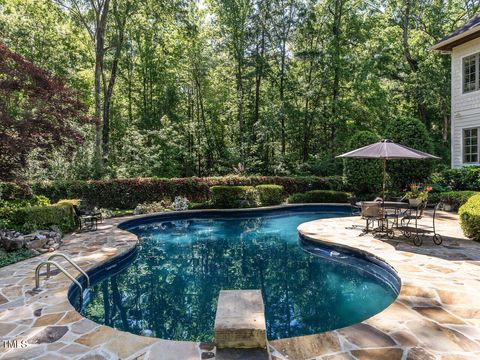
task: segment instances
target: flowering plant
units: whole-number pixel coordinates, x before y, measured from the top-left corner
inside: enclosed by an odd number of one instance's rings
[[[410,191],[406,192],[406,199],[415,199],[421,202],[425,202],[428,198],[428,194],[432,189],[432,187],[430,186],[425,187],[425,190],[421,190],[421,189],[417,184],[413,183],[414,184],[410,184]]]
[[[176,196],[173,203],[172,204],[172,209],[175,211],[180,211],[187,210],[189,206],[189,201],[187,198],[179,196]]]

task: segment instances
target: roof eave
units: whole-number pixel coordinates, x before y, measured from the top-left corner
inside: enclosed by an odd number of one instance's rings
[[[453,48],[452,43],[455,43],[460,41],[464,38],[474,34],[477,33],[480,38],[480,26],[476,26],[468,30],[457,35],[440,42],[434,45],[430,48],[431,50],[438,51],[444,53],[451,53]],[[467,40],[465,41],[471,41],[469,40],[471,39]],[[461,44],[456,45],[457,46]]]

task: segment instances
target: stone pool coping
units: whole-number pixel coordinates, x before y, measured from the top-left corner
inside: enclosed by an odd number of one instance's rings
[[[342,329],[314,335],[270,341],[273,359],[426,359],[472,359],[480,357],[480,286],[477,273],[480,265],[480,245],[460,238],[456,233],[446,240],[446,245],[436,248],[427,244],[420,248],[413,247],[401,240],[388,241],[368,236],[359,236],[360,228],[350,225],[361,225],[360,218],[349,218],[348,222],[334,218],[318,220],[300,225],[299,232],[310,239],[365,251],[386,261],[398,271],[403,283],[400,296],[390,307],[364,322]],[[78,314],[67,299],[67,293],[71,282],[63,275],[55,276],[41,283],[43,291],[39,293],[32,292],[35,267],[51,254],[45,254],[0,269],[0,339],[5,340],[17,340],[18,349],[9,349],[0,342],[0,359],[158,359],[161,353],[161,359],[214,359],[215,349],[212,344],[181,341],[174,341],[138,336],[98,324]],[[139,242],[135,235],[118,227],[121,222],[146,216],[135,216],[108,220],[96,232],[72,234],[66,237],[59,251],[72,257],[83,269],[90,270],[131,250]],[[29,346],[22,348],[20,340],[25,340]]]

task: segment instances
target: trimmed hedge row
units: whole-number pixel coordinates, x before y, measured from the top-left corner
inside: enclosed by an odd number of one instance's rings
[[[345,203],[349,202],[349,198],[352,197],[350,193],[338,191],[328,190],[315,190],[304,193],[298,193],[294,194],[288,198],[288,203]]]
[[[73,208],[71,204],[62,203],[46,206],[38,206],[19,208],[13,213],[10,220],[14,225],[22,227],[29,230],[39,229],[55,225],[59,227],[61,231],[65,233],[73,231],[76,227]]]
[[[480,241],[480,193],[471,197],[465,204],[461,206],[459,210],[460,222],[465,235],[470,238],[476,241]]]
[[[276,177],[256,176],[248,177],[228,176],[226,177],[191,178],[162,179],[158,178],[147,178],[89,181],[65,181],[32,183],[31,188],[35,194],[43,195],[55,201],[67,198],[82,198],[88,200],[90,204],[103,208],[134,209],[138,204],[158,201],[168,198],[172,199],[176,196],[183,196],[194,202],[203,202],[210,199],[211,195],[210,187],[217,186],[255,186],[263,184],[271,184],[283,186],[284,192],[290,194],[317,189],[339,190],[343,188],[341,177]]]

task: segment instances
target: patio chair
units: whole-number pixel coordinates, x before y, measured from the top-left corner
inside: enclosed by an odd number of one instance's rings
[[[93,216],[97,218],[97,222],[98,221],[102,223],[103,221],[103,217],[102,213],[95,208],[89,204],[88,200],[82,199],[81,199],[79,204],[78,207],[79,212],[83,215]]]
[[[100,219],[100,216],[93,214],[94,215],[86,214],[80,209],[78,205],[73,205],[75,221],[80,230],[86,229],[91,231],[93,230],[97,230],[98,223]]]
[[[393,238],[394,234],[393,227],[389,227],[388,214],[382,206],[382,201],[373,201],[371,202],[362,202],[362,213],[361,211],[362,219],[366,220],[366,225],[365,232],[369,232],[370,226],[375,224],[377,221],[378,227],[371,230],[375,232],[382,232],[386,233],[389,238]]]
[[[415,208],[411,208],[405,211],[405,213],[401,220],[401,226],[403,227],[407,226],[407,228],[412,221],[418,222],[417,221],[421,219],[422,219],[424,212],[427,206],[427,202],[423,201]],[[404,235],[408,238],[409,236]]]
[[[413,234],[413,243],[417,246],[421,246],[423,242],[423,237],[431,233],[433,242],[437,245],[441,245],[443,241],[442,236],[436,232],[435,222],[437,211],[441,203],[429,205],[428,206],[429,207],[433,208],[432,222],[431,226],[426,224],[425,222],[419,222],[424,216],[424,212],[427,207],[427,202],[426,201],[421,203],[418,207],[410,210],[410,214],[406,215],[402,220],[402,226],[400,229],[403,235],[407,238],[410,238]]]
[[[369,232],[370,226],[383,219],[383,211],[381,207],[381,203],[376,201],[370,202],[362,202],[361,207],[361,215],[362,219],[366,221],[366,229],[365,227],[366,232]]]

